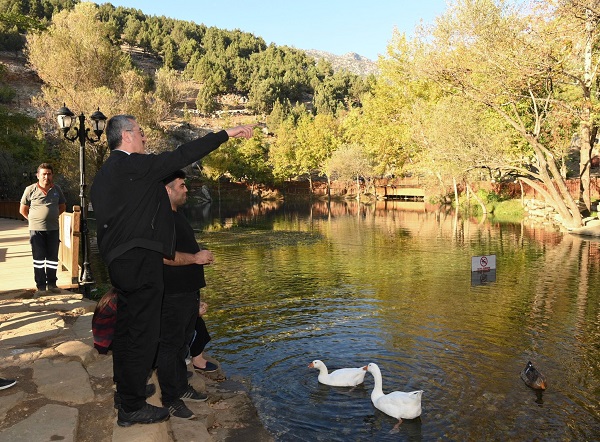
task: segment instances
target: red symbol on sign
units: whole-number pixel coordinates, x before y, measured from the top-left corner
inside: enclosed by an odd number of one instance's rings
[[[480,263],[482,267],[487,267],[488,263],[488,260],[486,256],[484,256],[480,258]]]

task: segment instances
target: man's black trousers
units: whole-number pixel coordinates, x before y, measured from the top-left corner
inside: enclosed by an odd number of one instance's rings
[[[158,346],[160,329],[161,309],[164,288],[163,281],[163,259],[161,253],[141,248],[134,248],[113,260],[109,266],[109,273],[112,285],[119,291],[117,307],[117,318],[113,343],[113,372],[117,390],[121,398],[121,406],[125,412],[135,411],[144,406],[146,399],[145,393],[148,374],[152,370]]]
[[[189,338],[194,330],[195,320],[198,316],[199,304],[199,291],[164,295],[161,318],[161,331],[157,362],[158,378],[162,396],[162,405],[169,406],[183,394],[187,387],[187,370],[185,360],[189,350]]]
[[[57,280],[58,259],[59,239],[59,230],[52,230],[50,231],[30,231],[30,242],[32,250],[33,263],[36,286],[38,290],[46,290],[47,286],[56,286]]]

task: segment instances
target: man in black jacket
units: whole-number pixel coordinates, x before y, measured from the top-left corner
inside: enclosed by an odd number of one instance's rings
[[[112,285],[119,291],[116,326],[113,342],[113,375],[121,401],[117,423],[122,427],[142,422],[146,424],[168,420],[169,410],[147,404],[145,394],[147,377],[152,368],[159,340],[161,306],[163,295],[163,257],[173,258],[175,242],[174,220],[170,202],[162,180],[172,173],[204,157],[232,137],[251,138],[254,126],[241,126],[210,134],[182,145],[173,151],[154,155],[145,153],[146,135],[132,115],[116,115],[107,122],[106,133],[110,155],[96,175],[91,190],[91,200],[97,223],[97,236],[100,253],[108,268]]]

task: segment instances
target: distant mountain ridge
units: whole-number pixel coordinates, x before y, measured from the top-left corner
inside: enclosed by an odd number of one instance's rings
[[[345,70],[356,75],[365,76],[372,74],[378,74],[378,68],[376,62],[373,61],[356,53],[349,53],[339,56],[328,52],[317,50],[305,50],[306,53],[316,59],[325,59],[331,63],[334,71],[338,71]]]

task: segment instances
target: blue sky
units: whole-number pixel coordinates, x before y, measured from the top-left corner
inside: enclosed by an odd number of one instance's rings
[[[410,36],[420,22],[429,24],[446,10],[446,0],[299,0],[292,2],[281,0],[263,0],[259,1],[227,0],[222,2],[199,0],[117,0],[109,1],[112,5],[140,9],[144,14],[169,17],[230,30],[239,29],[263,38],[267,44],[274,43],[279,46],[286,45],[301,49],[316,49],[342,55],[351,51],[376,61],[378,54],[385,54],[387,44],[391,40],[394,27]],[[106,2],[95,0],[99,4]]]

